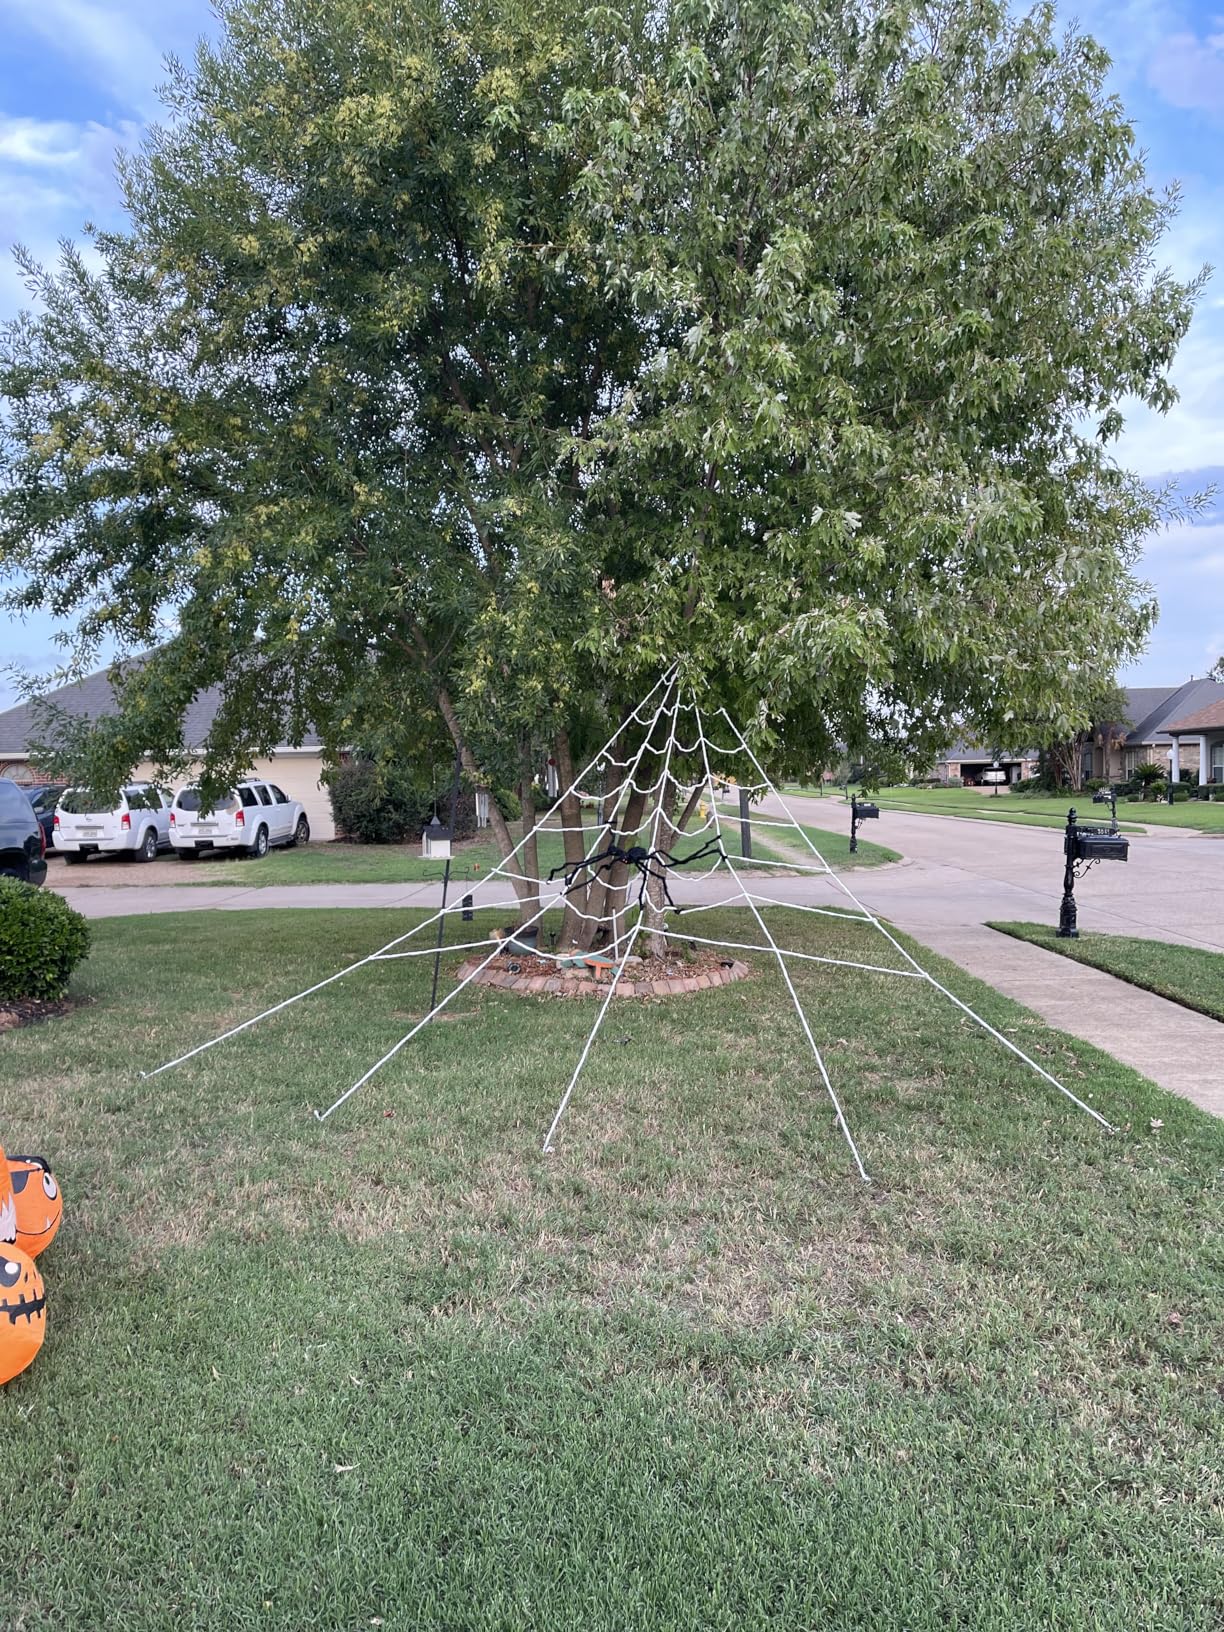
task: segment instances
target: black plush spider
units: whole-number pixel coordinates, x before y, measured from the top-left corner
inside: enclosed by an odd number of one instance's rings
[[[609,871],[619,863],[635,868],[641,877],[638,899],[639,908],[645,908],[647,888],[652,878],[662,884],[664,898],[669,906],[678,913],[684,909],[677,906],[670,895],[667,874],[669,868],[685,866],[715,853],[722,854],[721,842],[717,837],[709,840],[697,850],[681,857],[661,849],[649,849],[639,846],[624,848],[612,842],[603,850],[586,857],[574,866],[563,864],[551,870],[549,877],[550,881],[559,874],[565,874],[565,892],[566,896],[582,882],[592,882],[600,873]],[[578,876],[585,870],[589,870],[590,877],[584,881]]]

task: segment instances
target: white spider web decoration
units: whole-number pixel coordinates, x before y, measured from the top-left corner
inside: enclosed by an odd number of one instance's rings
[[[870,1179],[791,973],[791,960],[841,967],[888,977],[923,980],[1058,1091],[1112,1133],[1110,1123],[933,976],[833,870],[764,771],[749,744],[724,708],[717,714],[732,741],[720,742],[711,736],[694,693],[682,694],[674,664],[512,851],[485,875],[484,885],[497,880],[538,883],[513,865],[530,840],[548,834],[580,831],[591,844],[555,890],[540,882],[539,908],[515,927],[516,935],[534,927],[551,911],[566,909],[584,920],[614,927],[600,954],[616,961],[608,986],[542,1144],[548,1154],[642,930],[719,949],[770,954],[776,961],[842,1135],[864,1182]],[[324,1122],[375,1076],[505,950],[503,943],[482,940],[397,949],[464,909],[462,900],[447,904],[377,950],[142,1076],[149,1079],[184,1063],[372,963],[482,949],[487,955],[325,1110],[313,1113]],[[737,790],[775,799],[786,819],[752,815],[753,825],[795,835],[812,861],[748,859],[727,849],[718,793],[728,782],[710,757],[750,764],[759,781],[737,784]],[[780,945],[764,914],[777,907],[866,923],[875,929],[904,966],[827,957]],[[623,831],[621,802],[636,794],[654,802],[638,901],[632,905],[633,872],[608,910],[595,916],[580,909],[566,893],[615,845],[621,857],[638,836]],[[716,900],[672,903],[668,884],[682,877],[671,868],[700,857],[672,858],[658,847],[668,782],[680,793],[704,793],[709,812],[700,825],[673,834],[676,840],[706,839],[699,849],[712,863],[699,877],[725,876],[731,892]],[[750,887],[742,871],[775,866],[791,874],[821,877],[849,903],[849,909],[788,901]],[[746,909],[764,941],[731,940],[668,927],[671,913],[696,914],[733,906]],[[622,774],[614,799],[603,805],[597,827],[563,828],[556,819],[570,796],[601,802],[603,795],[583,785],[609,765]],[[628,760],[615,757],[612,746],[633,726],[645,726],[637,751]],[[663,902],[654,902],[649,923],[644,899],[648,874],[666,880]],[[521,909],[515,894],[508,899],[476,902],[478,910]],[[659,762],[658,777],[646,784],[635,779],[645,759]],[[672,771],[677,756],[695,767],[698,775],[686,782]],[[554,954],[534,953],[547,962]]]

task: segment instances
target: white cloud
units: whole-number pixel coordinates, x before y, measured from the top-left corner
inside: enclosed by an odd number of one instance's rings
[[[1224,522],[1211,521],[1204,523],[1179,523],[1164,529],[1149,540],[1145,546],[1145,554],[1149,556],[1158,555],[1162,557],[1162,570],[1194,571],[1202,568],[1205,563],[1224,554]]]
[[[1148,478],[1220,465],[1224,451],[1224,325],[1213,312],[1201,311],[1177,358],[1171,375],[1180,399],[1165,416],[1134,402],[1122,405],[1127,424],[1116,448],[1121,463]]]
[[[58,166],[72,163],[79,152],[80,127],[63,120],[41,120],[25,117],[10,117],[0,113],[0,160],[23,166]]]
[[[78,65],[96,85],[127,108],[151,117],[157,107],[156,89],[165,81],[164,57],[170,53],[189,54],[196,38],[210,29],[209,9],[199,0],[166,0],[162,5],[143,0],[0,0],[0,14],[11,27],[41,41],[56,57]]]
[[[1224,118],[1224,33],[1217,32],[1200,39],[1195,33],[1179,32],[1162,41],[1148,66],[1148,83],[1168,103],[1177,108],[1202,110],[1215,117]]]
[[[120,198],[115,172],[116,150],[137,144],[141,128],[129,120],[108,126],[97,122],[41,121],[0,117],[0,321],[29,304],[29,296],[10,254],[15,243],[24,243],[41,263],[55,261],[61,238],[80,239],[86,220],[109,225],[117,216]]]

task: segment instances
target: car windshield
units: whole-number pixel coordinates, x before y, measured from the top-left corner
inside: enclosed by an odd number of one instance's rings
[[[73,788],[65,791],[60,800],[60,806],[67,814],[94,814],[111,813],[118,807],[115,801],[87,788]]]
[[[219,796],[210,807],[205,807],[200,789],[195,787],[189,787],[180,791],[175,802],[182,811],[210,813],[234,810],[236,802],[232,794]]]

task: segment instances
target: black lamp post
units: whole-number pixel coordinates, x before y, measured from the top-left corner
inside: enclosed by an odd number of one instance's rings
[[[879,807],[875,803],[858,800],[856,796],[851,795],[851,823],[849,847],[849,852],[854,855],[858,850],[857,827],[865,819],[879,818]]]

